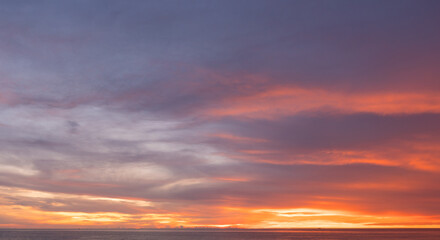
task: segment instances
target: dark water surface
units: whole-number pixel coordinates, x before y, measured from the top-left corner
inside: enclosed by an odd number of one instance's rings
[[[402,240],[406,239],[429,240],[440,240],[440,229],[375,229],[361,230],[357,229],[353,230],[253,230],[154,230],[6,230],[4,229],[0,231],[0,239],[5,240],[106,240],[175,240],[179,239],[186,240],[249,240],[253,239],[258,240],[285,240],[290,239],[313,240]]]

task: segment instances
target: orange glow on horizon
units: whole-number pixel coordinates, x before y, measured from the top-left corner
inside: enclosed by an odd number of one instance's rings
[[[221,228],[225,227],[244,228],[342,228],[419,227],[440,227],[440,220],[424,216],[410,215],[399,213],[378,214],[364,213],[348,210],[339,210],[320,208],[258,208],[217,206],[208,208],[202,211],[212,211],[217,217],[211,220],[206,220],[191,208],[187,208],[177,212],[152,212],[147,209],[155,203],[145,204],[139,200],[86,196],[81,197],[96,204],[116,201],[119,205],[137,206],[137,213],[105,212],[47,211],[38,207],[15,205],[5,205],[5,199],[0,197],[0,210],[4,217],[11,219],[11,223],[2,223],[0,227],[25,228],[104,228],[174,228],[182,226],[189,228],[196,227],[208,227]],[[69,199],[76,195],[40,192],[23,189],[10,188],[16,195],[25,197],[29,200],[46,199],[61,200],[65,198]],[[317,202],[318,206],[324,206],[325,196],[321,201]],[[52,206],[62,206],[55,202]],[[235,179],[231,181],[242,181]]]

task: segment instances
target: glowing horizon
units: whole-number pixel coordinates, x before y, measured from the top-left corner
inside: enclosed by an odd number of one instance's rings
[[[178,1],[24,1],[2,1],[0,14],[0,228],[181,228],[440,228],[440,34],[438,29],[440,4],[434,1],[301,1],[238,0]]]

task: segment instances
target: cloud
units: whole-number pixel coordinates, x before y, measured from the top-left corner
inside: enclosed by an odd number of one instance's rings
[[[184,4],[179,1],[132,1],[123,4],[118,1],[80,1],[70,2],[48,1],[37,4],[31,1],[6,1],[0,12],[0,85],[0,211],[7,214],[0,219],[0,227],[61,227],[84,226],[136,227],[198,226],[277,227],[337,226],[354,227],[377,226],[439,226],[438,210],[438,177],[440,101],[437,63],[440,36],[436,30],[439,4],[432,1],[389,1],[385,2],[309,1],[205,1],[194,4]]]

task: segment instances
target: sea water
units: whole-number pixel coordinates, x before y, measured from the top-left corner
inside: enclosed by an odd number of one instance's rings
[[[179,240],[263,240],[285,240],[289,239],[306,240],[406,240],[440,240],[440,229],[381,229],[321,230],[222,230],[20,230],[4,229],[0,231],[0,240]]]

